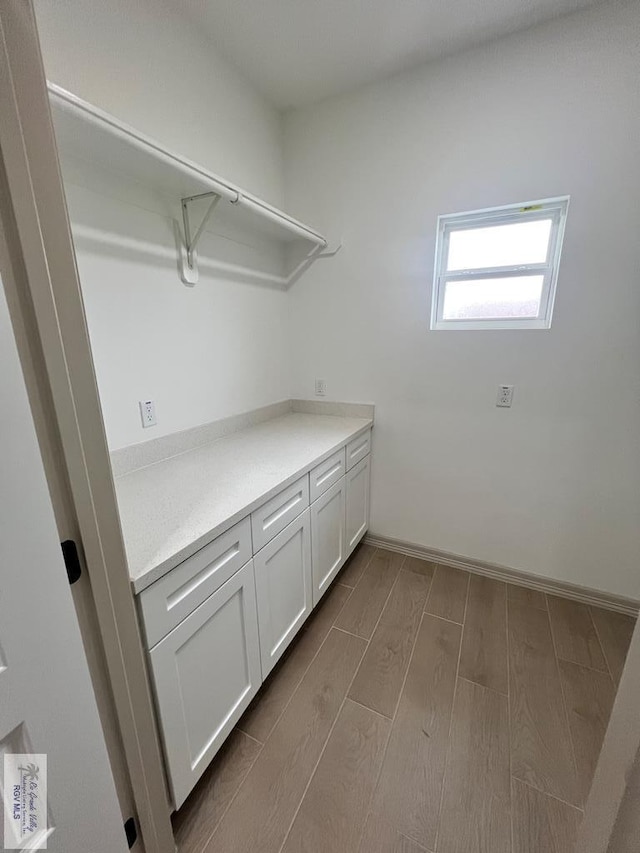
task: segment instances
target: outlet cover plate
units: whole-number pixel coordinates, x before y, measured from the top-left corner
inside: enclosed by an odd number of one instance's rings
[[[496,402],[496,407],[512,407],[514,387],[513,385],[499,385]]]
[[[141,419],[143,428],[147,428],[156,425],[157,422],[154,401],[150,400],[139,401]]]

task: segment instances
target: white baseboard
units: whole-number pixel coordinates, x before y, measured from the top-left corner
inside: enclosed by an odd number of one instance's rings
[[[364,542],[373,546],[424,559],[533,589],[546,593],[565,597],[587,604],[623,613],[636,617],[640,609],[640,601],[577,585],[516,570],[499,565],[460,556],[391,538],[377,535],[373,533],[367,533]]]

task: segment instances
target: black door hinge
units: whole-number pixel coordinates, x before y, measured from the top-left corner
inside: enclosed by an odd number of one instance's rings
[[[68,577],[69,583],[74,584],[80,578],[82,569],[76,544],[73,540],[66,540],[61,543],[62,551]]]
[[[137,832],[136,823],[134,817],[130,817],[124,824],[124,829],[129,849],[131,849],[135,843],[137,839]]]

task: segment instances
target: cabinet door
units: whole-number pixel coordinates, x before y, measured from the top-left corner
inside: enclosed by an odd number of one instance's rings
[[[261,679],[253,562],[249,562],[234,575],[150,651],[150,658],[170,783],[175,807],[179,808],[259,688]]]
[[[368,528],[369,520],[370,464],[370,456],[368,455],[353,467],[345,476],[346,486],[346,532],[347,556],[351,553]]]
[[[346,558],[345,495],[345,478],[343,477],[312,504],[310,509],[311,519],[313,596],[313,604],[316,605],[343,564]]]
[[[309,509],[307,509],[254,556],[260,644],[263,678],[271,670],[301,626],[312,608],[311,558]]]

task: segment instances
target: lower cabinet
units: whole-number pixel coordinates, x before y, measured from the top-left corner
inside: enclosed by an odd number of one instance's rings
[[[313,606],[317,604],[346,559],[346,539],[345,476],[332,486],[310,506],[311,524],[313,595]]]
[[[368,528],[370,500],[369,496],[370,478],[370,455],[368,455],[349,470],[345,476],[346,492],[346,540],[347,556],[352,552]]]
[[[255,574],[262,670],[264,679],[287,647],[309,614],[312,608],[310,513],[308,508],[254,556]]]
[[[253,562],[249,561],[150,651],[150,659],[174,805],[179,808],[257,691],[262,681],[260,659]]]
[[[343,448],[311,471],[313,503],[309,507],[309,478],[308,474],[251,514],[252,536],[249,515],[140,595],[140,613],[150,651],[149,656],[174,808],[180,807],[268,675],[366,531],[369,519],[370,444],[367,436],[365,442],[351,443],[347,462]],[[305,509],[262,546],[270,531],[284,524],[293,512],[306,505]]]

